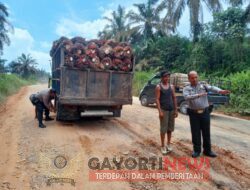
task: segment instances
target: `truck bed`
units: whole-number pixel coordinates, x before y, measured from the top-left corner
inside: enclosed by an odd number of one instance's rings
[[[129,73],[114,71],[97,71],[86,69],[87,70],[82,70],[61,66],[60,87],[60,91],[59,100],[62,104],[79,105],[84,105],[88,106],[99,105],[99,106],[103,105],[108,106],[113,105],[117,105],[132,104],[132,82],[133,74]]]

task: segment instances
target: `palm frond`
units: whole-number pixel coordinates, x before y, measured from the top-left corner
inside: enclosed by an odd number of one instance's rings
[[[156,8],[154,12],[154,15],[158,15],[166,8],[166,4],[165,0],[161,2]]]
[[[112,22],[112,19],[108,17],[105,16],[105,17],[102,18],[108,21],[111,22]]]
[[[160,0],[148,0],[148,5],[154,5]]]
[[[9,15],[7,8],[4,4],[0,2],[0,11],[1,15],[4,15],[6,17],[10,16]]]
[[[145,18],[146,16],[147,18],[146,9],[146,5],[144,4],[134,4],[135,8],[136,6],[138,10],[140,15]]]
[[[239,6],[243,4],[244,2],[244,0],[227,0],[229,4],[231,4],[233,6]]]
[[[131,11],[127,14],[129,15],[127,15],[131,22],[131,23],[135,24],[133,23],[143,22],[146,20],[142,17],[140,17],[142,16],[132,11]]]
[[[179,24],[180,19],[185,9],[186,5],[186,1],[184,0],[178,0],[177,5],[174,12],[173,18],[171,20],[172,22],[174,27],[177,27]]]
[[[9,15],[7,8],[4,4],[0,2],[0,54],[2,54],[2,52],[4,44],[10,45],[8,44],[10,44],[10,40],[8,36],[8,32],[11,31],[12,31],[12,25],[8,22],[7,18]]]
[[[201,4],[199,3],[201,2],[197,3],[198,1],[194,0],[190,0],[188,6],[189,4],[190,14],[191,28],[193,36],[193,39],[196,43],[198,36],[198,34],[200,33],[201,27],[200,29],[201,25],[199,19],[199,15],[201,8]]]
[[[204,2],[211,12],[219,12],[221,10],[222,6],[220,2],[220,0],[203,0],[203,2]]]
[[[250,21],[250,3],[249,3],[246,8],[243,15],[243,20],[247,23],[249,23]]]

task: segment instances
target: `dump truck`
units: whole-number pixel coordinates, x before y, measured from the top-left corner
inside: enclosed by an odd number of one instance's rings
[[[181,113],[186,114],[187,114],[187,111],[188,105],[183,96],[183,88],[189,83],[188,79],[188,75],[183,73],[174,73],[170,75],[170,80],[169,82],[175,86],[175,92],[177,100],[177,105]],[[139,95],[139,99],[141,103],[142,106],[147,106],[150,104],[155,104],[156,102],[155,89],[157,84],[159,84],[161,79],[160,74],[161,73],[156,73],[144,86],[141,90]],[[210,112],[212,112],[214,107],[216,107],[220,105],[225,105],[229,103],[229,96],[227,95],[223,95],[211,92],[208,92],[208,99],[210,108]],[[203,81],[200,82],[211,84],[208,79]],[[230,81],[226,81],[228,86],[230,86]],[[221,84],[221,82],[217,83],[213,82],[215,84]]]
[[[83,117],[94,116],[101,117],[103,116],[120,117],[122,108],[123,105],[132,104],[132,86],[133,70],[128,72],[112,70],[99,70],[88,68],[78,69],[80,68],[70,67],[65,64],[65,47],[59,47],[53,52],[52,59],[52,77],[49,81],[49,84],[52,84],[52,88],[56,90],[57,94],[57,97],[55,101],[57,111],[56,118],[58,120],[77,120]]]

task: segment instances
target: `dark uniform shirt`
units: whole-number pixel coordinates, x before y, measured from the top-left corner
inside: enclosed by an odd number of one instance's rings
[[[51,102],[50,93],[50,89],[45,89],[47,90],[43,90],[37,93],[36,96],[41,102],[43,102],[47,109],[49,109],[52,104]]]
[[[207,91],[211,91],[217,93],[221,90],[221,89],[217,87],[208,85],[207,84],[203,84],[199,82],[196,86],[191,86],[191,84],[188,85],[184,87],[183,91],[183,95],[185,99],[188,103],[188,106],[189,108],[194,110],[203,109],[209,106],[207,94],[206,96],[197,97],[200,96],[197,94],[206,93]]]

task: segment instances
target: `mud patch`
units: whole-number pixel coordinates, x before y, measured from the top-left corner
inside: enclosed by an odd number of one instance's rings
[[[80,136],[79,139],[82,147],[88,155],[89,154],[92,152],[90,148],[92,143],[91,142],[90,138],[87,136]]]

